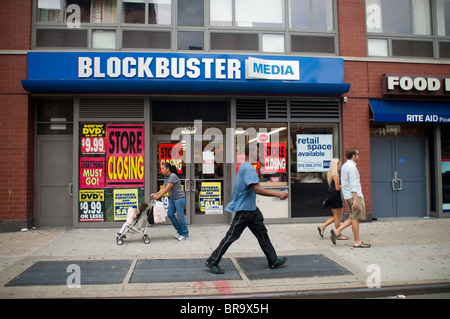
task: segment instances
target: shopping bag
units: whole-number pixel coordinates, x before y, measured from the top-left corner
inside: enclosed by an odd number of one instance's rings
[[[165,222],[165,218],[166,214],[165,211],[165,207],[164,203],[160,201],[156,201],[153,208],[154,223],[160,223]]]

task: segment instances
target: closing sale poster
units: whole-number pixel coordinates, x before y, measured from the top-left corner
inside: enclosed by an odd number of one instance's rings
[[[81,123],[80,127],[79,184],[79,222],[94,222],[120,220],[127,217],[124,213],[128,207],[137,207],[139,195],[144,186],[144,124],[117,124],[95,123]]]
[[[329,170],[329,166],[333,155],[333,148],[332,144],[333,136],[330,134],[296,134],[297,148],[297,172],[325,172]]]

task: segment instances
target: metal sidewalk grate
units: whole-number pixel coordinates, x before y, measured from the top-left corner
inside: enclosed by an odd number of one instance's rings
[[[277,269],[269,269],[266,257],[237,258],[237,262],[246,275],[250,280],[269,279],[294,278],[320,277],[329,276],[333,276],[352,275],[353,273],[321,254],[315,254],[313,255],[308,255],[288,256],[288,260],[284,265]]]
[[[80,284],[84,285],[119,284],[122,283],[131,265],[132,260],[76,260],[72,261],[39,261],[27,269],[22,273],[6,284],[5,286],[40,286],[63,285],[67,285],[67,281],[72,282],[69,277],[76,272],[69,266],[74,265],[79,266]]]
[[[146,259],[138,260],[130,280],[130,283],[152,283],[175,282],[190,282],[205,281],[228,280],[241,280],[240,276],[230,259],[225,258],[220,262],[220,267],[225,270],[225,274],[217,275],[210,273],[204,263],[206,259],[181,259],[159,260],[148,260]]]

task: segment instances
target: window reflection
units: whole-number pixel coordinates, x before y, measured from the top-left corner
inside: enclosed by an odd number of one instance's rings
[[[294,29],[303,30],[329,31],[334,30],[333,4],[333,0],[290,0],[290,28]]]
[[[288,136],[287,123],[253,123],[249,125],[244,125],[238,122],[236,130],[236,171],[241,163],[245,161],[245,156],[244,151],[247,144],[253,145],[258,143],[259,149],[259,153],[256,159],[250,158],[250,162],[255,166],[262,186],[288,186]]]
[[[204,0],[184,0],[182,1],[178,1],[178,26],[196,26],[200,27],[204,26]]]
[[[148,24],[169,25],[171,24],[171,0],[124,0],[122,5],[123,17],[123,23],[143,24],[148,23]],[[147,21],[145,20],[147,15]]]
[[[284,27],[284,8],[282,0],[242,0],[238,1],[235,1],[236,21],[237,26],[248,27],[267,27],[280,28]]]
[[[210,18],[212,26],[232,26],[232,0],[210,0]]]

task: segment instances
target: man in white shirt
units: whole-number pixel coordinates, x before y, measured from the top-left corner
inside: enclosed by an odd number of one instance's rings
[[[359,237],[359,224],[360,220],[364,220],[366,218],[365,211],[365,203],[361,188],[360,177],[356,162],[359,160],[359,151],[357,147],[353,147],[348,149],[347,149],[345,153],[347,160],[341,168],[341,177],[342,193],[345,201],[346,201],[350,211],[349,217],[337,230],[331,230],[331,239],[334,245],[336,243],[336,239],[340,234],[342,230],[351,225],[352,225],[352,230],[354,237],[354,248],[369,248],[371,244],[366,244],[361,241]]]

